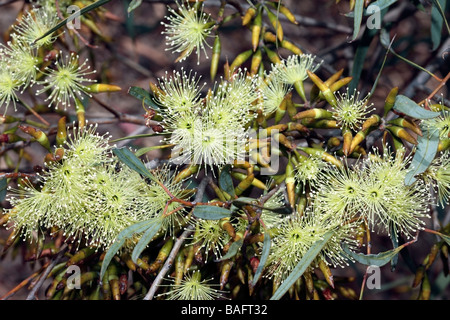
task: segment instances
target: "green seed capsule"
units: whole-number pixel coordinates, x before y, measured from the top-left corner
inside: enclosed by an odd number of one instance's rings
[[[95,93],[114,92],[120,91],[122,90],[119,86],[107,84],[97,83],[87,86],[86,87],[87,91],[91,93]]]
[[[396,97],[398,93],[398,87],[394,87],[389,93],[385,101],[384,110],[384,117],[386,116],[393,107],[394,106]]]
[[[297,25],[298,23],[298,21],[296,19],[294,14],[284,5],[280,3],[278,3],[268,2],[268,4],[285,16],[290,22]]]
[[[343,145],[342,150],[345,156],[348,156],[351,152],[351,147],[353,136],[351,130],[348,128],[344,127],[342,130],[343,140]]]
[[[17,127],[24,132],[35,138],[37,142],[50,152],[51,152],[51,148],[49,140],[46,134],[42,131],[29,126],[21,125]]]
[[[258,73],[262,60],[262,54],[261,50],[257,50],[253,55],[251,63],[251,70],[250,68],[251,75],[255,75]]]
[[[389,121],[388,120],[388,124],[392,124],[398,126],[408,129],[409,129],[415,133],[420,136],[424,135],[423,134],[419,126],[418,126],[412,122],[409,121],[403,118],[400,117]]]
[[[256,14],[257,11],[256,10],[254,7],[249,7],[242,18],[242,26],[244,26],[248,25],[253,18]]]
[[[286,49],[297,55],[302,55],[303,53],[303,52],[299,47],[295,45],[291,42],[284,39],[281,43],[281,47]]]
[[[175,259],[175,279],[174,284],[176,285],[180,285],[183,278],[185,265],[185,257],[184,250],[180,250]]]
[[[266,7],[265,6],[265,10],[270,21],[272,25],[276,31],[276,35],[279,41],[283,41],[283,37],[284,35],[282,27],[280,22],[277,16]]]
[[[211,61],[210,74],[211,80],[214,80],[216,76],[218,68],[220,58],[221,50],[221,43],[219,35],[216,35],[213,46],[212,53]]]
[[[160,250],[155,260],[150,266],[148,273],[153,273],[159,270],[159,269],[163,264],[169,255],[172,249],[174,242],[174,241],[173,237],[169,237]]]
[[[281,59],[279,57],[277,53],[271,50],[266,47],[264,47],[264,49],[271,62],[274,64],[278,64],[281,63]]]
[[[260,39],[262,26],[262,11],[260,7],[254,21],[252,27],[252,34],[251,41],[253,52],[255,52],[258,47]]]
[[[369,128],[362,130],[361,130],[358,132],[356,134],[353,138],[350,146],[349,153],[352,153],[355,149],[366,137],[369,131],[370,131],[370,126]]]
[[[404,128],[396,126],[387,126],[386,129],[388,129],[392,134],[398,138],[403,139],[408,142],[412,144],[417,145],[418,143],[416,139],[407,132]]]
[[[287,106],[289,102],[292,98],[292,93],[288,93],[284,98],[276,110],[275,115],[275,124],[277,124],[281,121],[285,114],[287,109]]]
[[[309,77],[317,87],[318,87],[326,101],[333,107],[336,107],[337,103],[336,99],[331,89],[316,75],[312,72],[308,70],[307,69],[307,73]]]
[[[295,183],[294,174],[295,176],[294,170],[294,166],[292,162],[292,159],[289,159],[289,161],[286,167],[286,173],[285,171],[286,177],[285,181],[286,183],[286,189],[288,197],[288,200],[292,208],[296,207],[295,206]]]
[[[299,149],[305,152],[310,155],[314,155],[319,156],[323,160],[328,162],[338,167],[342,167],[343,166],[342,162],[330,154],[320,149],[308,147],[296,147]]]
[[[310,109],[297,113],[293,118],[294,120],[298,120],[306,118],[317,119],[332,119],[333,117],[333,113],[327,110],[319,108],[312,108],[314,109]]]
[[[59,119],[57,127],[56,142],[57,146],[62,147],[66,141],[67,137],[66,122],[66,117],[64,116]]]
[[[86,259],[92,255],[96,252],[96,249],[95,248],[87,247],[80,250],[71,257],[67,262],[66,266],[68,266],[80,263],[81,262]]]
[[[223,261],[221,268],[221,273],[219,282],[220,284],[220,289],[223,290],[225,286],[228,281],[231,270],[234,263],[232,260],[228,259],[228,260]]]
[[[231,75],[237,68],[238,68],[246,61],[252,56],[254,49],[253,51],[250,49],[239,54],[233,61],[229,67],[229,71]]]
[[[75,98],[75,100],[76,112],[78,121],[78,125],[80,128],[80,129],[84,128],[86,124],[85,115],[85,110],[84,106],[81,101],[77,98]]]

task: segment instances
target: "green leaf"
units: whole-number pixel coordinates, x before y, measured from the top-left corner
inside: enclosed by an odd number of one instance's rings
[[[227,164],[222,169],[220,173],[219,180],[219,187],[234,198],[235,194],[232,178],[230,173],[231,171],[231,165]]]
[[[128,7],[128,14],[129,14],[137,8],[142,4],[142,0],[132,0]]]
[[[280,300],[283,296],[296,281],[300,277],[301,277],[314,260],[334,234],[335,232],[334,230],[330,230],[324,235],[322,240],[315,242],[305,254],[287,278],[283,282],[276,291],[270,300]]]
[[[167,135],[171,133],[150,133],[148,134],[142,134],[130,136],[120,138],[113,140],[111,140],[112,143],[116,142],[131,139],[136,139],[150,137],[158,136],[163,135]]]
[[[352,41],[356,39],[359,33],[361,25],[364,7],[364,0],[356,0],[354,10],[354,30],[352,38]]]
[[[372,86],[372,88],[368,96],[370,97],[373,95],[378,84],[378,82],[381,76],[382,71],[386,62],[389,52],[390,49],[392,44],[389,44],[384,58],[381,66],[378,73],[376,78]],[[385,13],[383,10],[382,14],[382,18],[383,17]],[[358,78],[359,80],[359,77]]]
[[[110,247],[107,251],[104,258],[102,263],[100,275],[100,279],[102,279],[110,263],[113,258],[123,245],[125,243],[126,239],[131,238],[134,234],[142,232],[147,229],[150,224],[154,222],[154,218],[149,220],[146,220],[132,225],[126,228],[120,232],[115,241]]]
[[[419,65],[415,63],[396,53],[391,46],[392,42],[390,41],[390,37],[388,32],[386,29],[382,28],[380,34],[380,41],[382,45],[386,48],[388,48],[390,52],[398,58],[402,60],[412,66],[430,75],[431,77],[436,78],[436,77],[433,73]]]
[[[268,210],[278,214],[286,215],[294,213],[293,212],[293,208],[288,205],[285,206],[277,208],[275,208],[261,207],[265,210]]]
[[[237,210],[247,205],[254,205],[256,201],[257,200],[252,198],[246,197],[240,197],[232,201],[231,207],[231,211],[235,212]]]
[[[167,148],[173,145],[156,145],[158,146],[153,146],[140,148],[140,149],[136,151],[135,155],[138,157],[148,152],[153,150]]]
[[[0,180],[0,202],[4,200],[6,196],[7,192],[7,190],[8,182],[6,178]]]
[[[269,256],[271,244],[271,241],[270,236],[268,231],[266,230],[264,234],[264,238],[263,247],[258,267],[256,271],[253,279],[252,286],[255,286],[261,275],[264,267],[266,263]]]
[[[124,244],[126,240],[124,237],[123,239],[117,240],[112,244],[106,253],[102,262],[101,270],[100,275],[100,279],[103,279],[103,277],[111,261],[116,254],[121,248]]]
[[[119,149],[115,148],[112,149],[113,153],[124,163],[130,167],[132,169],[142,175],[152,180],[153,181],[157,181],[153,174],[152,175],[139,158],[137,158],[135,154],[127,148],[125,147],[124,147]]]
[[[447,0],[432,0],[431,19],[431,38],[433,46],[432,49],[434,52],[439,46],[441,41],[442,33],[442,29],[445,17],[445,13],[444,15]]]
[[[51,34],[60,28],[67,24],[68,21],[71,21],[80,16],[103,5],[111,1],[112,0],[100,0],[98,1],[93,3],[87,6],[82,8],[78,13],[78,11],[73,14],[59,23],[54,27],[49,30],[43,35],[35,40],[34,42],[36,42],[43,38],[44,38]]]
[[[450,246],[450,236],[448,235],[443,234],[441,233],[437,233],[447,244],[448,245]]]
[[[372,42],[375,37],[379,32],[379,30],[375,28],[370,29],[366,28],[363,33],[355,53],[351,76],[352,76],[352,80],[349,85],[349,92],[352,92],[356,89],[359,82],[366,59],[367,53]],[[375,88],[384,65],[386,58],[385,58],[383,64],[379,72],[377,79],[374,84],[372,90]],[[382,20],[387,11],[382,9],[380,11],[380,20]],[[374,93],[371,91],[370,96]]]
[[[152,222],[150,226],[146,229],[145,233],[142,236],[139,241],[134,248],[131,256],[132,260],[132,261],[136,263],[140,255],[154,237],[162,227],[162,219],[156,219],[156,220]]]
[[[223,218],[227,218],[231,216],[231,211],[222,207],[220,207],[213,205],[199,205],[195,206],[193,211],[193,215],[200,219],[211,220],[219,220]]]
[[[439,130],[430,130],[426,128],[421,128],[422,130],[423,136],[418,136],[417,140],[418,144],[412,160],[405,177],[405,184],[410,185],[416,181],[415,176],[424,172],[430,165],[436,155],[439,143]]]
[[[352,76],[352,80],[349,85],[349,92],[353,92],[356,88],[359,82],[360,77],[364,66],[364,62],[366,61],[366,56],[370,45],[375,36],[379,31],[375,29],[370,29],[366,28],[364,32],[359,43],[355,53],[351,76]]]
[[[379,0],[370,4],[369,6],[374,6],[378,7],[380,11],[387,8],[396,2],[398,1],[396,0]],[[371,15],[367,9],[364,9],[363,14],[364,16]],[[350,12],[346,14],[345,15],[345,16],[350,17],[354,17],[354,12]]]
[[[440,113],[427,110],[421,107],[415,102],[407,97],[403,95],[397,95],[395,101],[393,108],[397,111],[417,119],[428,119],[437,117]]]
[[[367,265],[377,266],[381,267],[390,262],[404,247],[404,245],[398,247],[388,251],[383,252],[376,254],[368,254],[356,253],[350,250],[346,244],[343,244],[342,247],[345,253],[346,253],[350,256],[356,261],[362,264]]]
[[[160,107],[155,103],[153,99],[153,95],[149,92],[143,89],[143,88],[133,86],[129,88],[128,93],[129,94],[134,97],[141,101],[142,101],[153,109],[157,111],[160,111]]]
[[[397,232],[395,224],[391,222],[389,226],[390,230],[390,236],[393,246],[394,249],[398,248],[398,243]],[[391,263],[391,271],[394,271],[397,265],[398,261],[398,254],[397,254],[392,258]]]
[[[242,238],[237,241],[236,241],[231,244],[227,253],[219,259],[215,260],[215,262],[218,262],[226,260],[231,258],[235,256],[238,252],[242,246],[243,244],[244,239]]]

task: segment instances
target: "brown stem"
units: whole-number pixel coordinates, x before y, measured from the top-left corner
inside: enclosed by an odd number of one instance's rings
[[[0,173],[0,179],[4,179],[13,178],[13,179],[20,178],[27,178],[36,176],[36,174],[34,173],[26,173],[15,172],[11,173]]]
[[[427,98],[419,103],[419,105],[421,104],[425,104],[425,105],[428,109],[428,101],[432,99],[442,87],[446,85],[446,83],[450,78],[450,72],[449,72],[444,79],[440,79],[437,81],[440,81],[439,85],[429,94]]]
[[[144,298],[144,300],[152,300],[155,294],[157,289],[163,278],[172,266],[174,260],[184,241],[190,234],[194,232],[194,225],[189,225],[186,229],[176,241],[170,253],[168,258],[161,269],[151,286],[149,291]],[[211,178],[207,177],[200,182],[195,199],[195,201],[202,199],[206,187],[208,183]]]
[[[60,249],[60,250],[56,257],[48,266],[45,271],[41,276],[39,280],[30,292],[27,297],[26,300],[32,300],[36,299],[36,296],[35,296],[37,292],[41,287],[49,274],[63,256],[68,248],[67,244],[64,244]]]
[[[47,268],[50,263],[50,261],[48,262],[42,266],[42,268],[28,277],[24,280],[18,285],[3,296],[0,299],[1,300],[6,300],[18,292],[21,288],[25,287],[28,283],[36,277],[46,268]]]

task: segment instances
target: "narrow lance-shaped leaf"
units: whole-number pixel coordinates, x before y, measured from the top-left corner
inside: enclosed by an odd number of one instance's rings
[[[5,198],[7,193],[7,189],[8,183],[6,178],[0,180],[0,201],[3,201]]]
[[[386,48],[388,48],[390,52],[400,59],[412,66],[420,70],[429,74],[430,76],[435,77],[433,73],[419,65],[415,63],[396,53],[390,45],[392,42],[390,39],[389,33],[386,29],[382,28],[380,34],[380,41],[382,45]]]
[[[430,130],[427,128],[421,128],[422,130],[423,136],[419,136],[417,140],[418,144],[414,155],[405,178],[405,184],[410,185],[416,181],[415,176],[424,172],[428,168],[435,157],[438,148],[439,142],[439,130]]]
[[[352,41],[355,40],[359,33],[361,25],[364,7],[364,0],[356,0],[355,6],[354,9],[354,30],[352,38]]]
[[[107,251],[104,258],[102,263],[100,275],[100,279],[102,279],[112,259],[115,255],[121,248],[127,239],[132,237],[134,234],[142,232],[147,229],[150,224],[153,223],[154,219],[149,219],[151,220],[146,220],[132,225],[120,232],[115,241],[110,247]]]
[[[160,108],[154,101],[151,93],[142,88],[133,86],[129,88],[128,93],[129,94],[134,97],[141,101],[142,101],[153,109],[160,112]]]
[[[140,148],[140,149],[136,151],[135,155],[138,157],[143,155],[148,152],[154,150],[167,148],[173,146],[171,145],[157,145],[155,146],[146,147]]]
[[[46,37],[65,25],[69,22],[88,12],[97,8],[111,1],[112,0],[100,0],[98,1],[93,3],[89,5],[84,7],[79,11],[77,11],[73,14],[59,23],[54,27],[49,30],[43,35],[37,39],[35,39],[35,43],[36,42]]]
[[[417,119],[430,119],[439,116],[439,113],[424,109],[412,100],[407,97],[403,95],[397,95],[395,101],[393,108],[397,111]]]
[[[230,173],[231,167],[229,164],[223,167],[220,173],[219,180],[219,187],[233,197],[235,196],[235,193],[232,178]]]
[[[398,248],[399,243],[398,245],[397,231],[395,225],[392,223],[391,222],[389,227],[390,229],[390,235],[393,246],[394,249]],[[398,254],[396,254],[391,260],[391,271],[394,271],[397,265],[398,261]]]
[[[128,14],[129,14],[137,8],[142,4],[142,0],[132,0],[128,7],[127,12],[128,10]]]
[[[242,238],[236,241],[231,244],[227,253],[219,259],[215,260],[215,262],[218,262],[226,260],[231,258],[236,255],[242,246],[243,244],[244,239]]]
[[[157,181],[153,174],[152,175],[139,158],[137,158],[135,154],[127,148],[125,147],[123,148],[118,149],[116,148],[112,149],[114,154],[125,164],[129,166],[132,169],[142,175],[154,181]]]
[[[448,235],[447,235],[440,233],[435,233],[438,234],[450,247],[450,236]]]
[[[261,255],[259,264],[254,276],[252,284],[252,286],[255,286],[261,275],[266,263],[269,256],[271,244],[271,241],[270,236],[268,231],[266,230],[264,234],[264,238],[263,247]]]
[[[442,30],[443,25],[445,17],[446,0],[432,0],[431,19],[431,38],[433,46],[431,50],[436,50],[439,46],[441,42]]]
[[[151,241],[161,228],[162,224],[162,218],[154,221],[152,223],[145,232],[142,236],[139,241],[134,248],[131,257],[133,262],[137,263],[136,262],[140,255],[147,246],[150,241]]]
[[[381,75],[383,69],[387,59],[390,49],[392,45],[392,42],[391,42],[388,47],[386,53],[379,71],[375,80],[372,86],[372,88],[369,94],[369,97],[371,97],[374,93]],[[385,11],[384,10],[381,16],[382,17],[384,17],[384,14],[387,12]]]
[[[130,136],[120,138],[112,140],[110,141],[114,143],[115,142],[124,141],[122,140],[136,139],[150,137],[158,136],[163,135],[168,135],[171,133],[151,133],[147,134],[142,134]],[[137,153],[134,155],[138,156]]]
[[[352,79],[349,85],[349,92],[353,92],[357,88],[360,78],[365,62],[370,45],[377,34],[379,30],[375,28],[366,28],[363,33],[355,53],[353,66],[351,73]],[[380,20],[382,20],[386,12],[384,9],[380,14]],[[381,74],[382,67],[379,72]],[[376,84],[374,82],[374,87]]]
[[[195,206],[193,211],[193,215],[200,219],[211,220],[219,220],[223,218],[227,218],[231,216],[231,211],[228,209],[221,207],[213,205],[199,205]]]
[[[233,212],[237,211],[238,209],[242,209],[243,206],[249,205],[253,205],[256,201],[255,199],[247,197],[240,197],[232,201],[232,203],[230,209]]]
[[[369,6],[368,8],[363,10],[363,15],[365,16],[373,14],[373,13],[369,8],[370,6],[378,8],[380,11],[387,8],[399,0],[377,0],[379,1],[372,2]],[[354,17],[354,12],[350,12],[346,14],[345,15],[345,16],[350,17]]]
[[[306,253],[290,274],[283,282],[274,294],[269,300],[280,300],[283,296],[296,281],[300,277],[301,277],[317,256],[333,235],[335,232],[334,230],[330,230],[324,235],[322,240],[315,242]]]
[[[379,267],[383,266],[391,261],[408,243],[400,246],[391,250],[383,252],[376,254],[368,254],[356,253],[350,250],[347,245],[343,244],[342,247],[345,253],[346,253],[350,256],[356,261],[362,264],[367,265],[377,266]]]

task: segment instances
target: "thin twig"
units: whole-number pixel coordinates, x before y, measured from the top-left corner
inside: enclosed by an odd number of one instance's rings
[[[0,179],[3,179],[8,178],[6,179],[13,178],[13,179],[20,178],[26,178],[35,177],[36,175],[36,173],[26,173],[16,172],[12,172],[10,173],[0,173]]]
[[[36,277],[46,268],[47,268],[50,263],[51,262],[47,262],[42,268],[25,279],[18,285],[11,290],[6,294],[0,298],[0,300],[6,300],[17,293],[20,289],[24,287],[32,280]]]
[[[371,254],[371,249],[372,245],[371,244],[370,231],[368,226],[367,221],[364,221],[365,229],[366,227],[367,246],[367,253],[368,255]],[[362,300],[365,286],[368,275],[368,272],[370,267],[369,265],[366,269],[363,279],[360,293],[359,300]]]
[[[30,292],[26,299],[27,300],[35,300],[37,291],[40,289],[47,277],[51,271],[56,265],[63,256],[68,248],[67,244],[63,244],[65,245],[61,246],[60,250],[56,257],[55,258],[46,269],[44,273],[42,275],[39,280]]]
[[[166,261],[155,279],[152,284],[149,291],[146,295],[143,300],[152,300],[157,290],[159,285],[168,271],[170,269],[177,254],[185,240],[194,230],[194,225],[189,225],[176,241]],[[199,202],[203,197],[205,189],[211,178],[206,176],[201,182],[198,187],[194,202]]]

